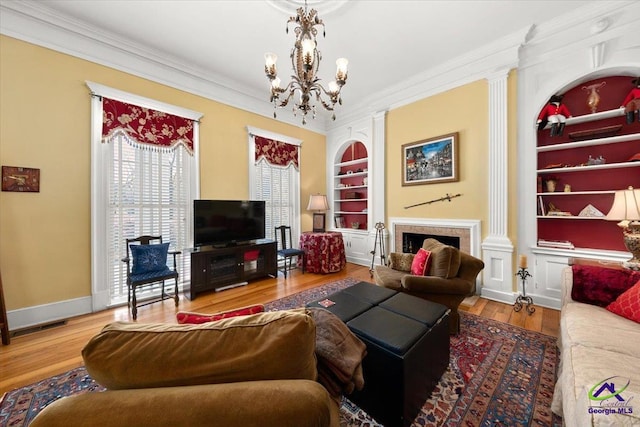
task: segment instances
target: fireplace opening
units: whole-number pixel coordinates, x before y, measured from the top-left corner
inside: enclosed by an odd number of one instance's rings
[[[460,237],[452,236],[447,236],[427,234],[417,233],[412,233],[402,232],[402,252],[415,254],[422,246],[425,239],[431,238],[435,239],[444,244],[460,249]]]

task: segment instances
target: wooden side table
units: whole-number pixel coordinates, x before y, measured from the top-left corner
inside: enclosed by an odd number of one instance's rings
[[[7,345],[10,344],[10,338],[8,326],[8,322],[5,303],[2,283],[1,274],[0,275],[0,329],[1,337],[3,345]]]

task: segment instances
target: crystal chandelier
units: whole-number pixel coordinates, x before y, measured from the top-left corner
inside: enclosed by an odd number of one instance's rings
[[[323,21],[318,17],[315,9],[307,10],[306,0],[304,8],[297,8],[297,16],[288,18],[286,32],[289,33],[289,23],[295,23],[295,30],[296,40],[290,56],[294,73],[291,82],[284,88],[280,86],[281,81],[277,74],[276,61],[278,56],[273,53],[265,53],[265,73],[271,84],[271,100],[274,104],[274,109],[286,107],[293,98],[293,112],[295,116],[298,109],[302,115],[302,125],[306,124],[306,116],[311,110],[313,119],[316,115],[316,106],[310,103],[314,97],[326,110],[334,112],[335,103],[342,104],[340,92],[347,79],[347,59],[341,58],[336,61],[337,67],[335,81],[331,81],[326,90],[321,84],[317,74],[322,57],[317,48],[316,36],[317,32],[316,26],[323,26],[323,36],[325,36]],[[335,112],[331,117],[335,121]],[[274,119],[277,114],[274,110]],[[294,98],[297,92],[298,98]]]

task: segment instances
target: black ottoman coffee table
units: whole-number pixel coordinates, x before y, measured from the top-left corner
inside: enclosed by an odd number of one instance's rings
[[[324,307],[338,316],[367,346],[367,354],[363,361],[364,389],[353,393],[347,397],[386,427],[409,426],[415,418],[449,364],[449,343],[448,322],[449,310],[446,306],[364,282],[360,283],[333,294],[324,299],[310,303],[308,307]]]

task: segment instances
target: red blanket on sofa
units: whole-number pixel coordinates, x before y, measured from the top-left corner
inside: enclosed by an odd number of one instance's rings
[[[604,307],[611,303],[620,295],[640,280],[640,272],[624,269],[619,269],[585,265],[573,265],[573,285],[571,295],[572,299],[579,302],[591,304]]]

